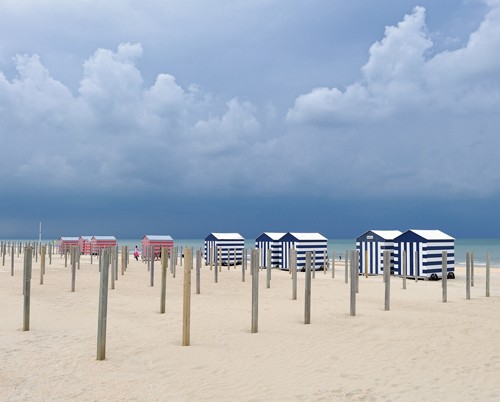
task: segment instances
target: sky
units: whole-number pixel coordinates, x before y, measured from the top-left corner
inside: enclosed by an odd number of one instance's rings
[[[319,232],[330,238],[352,238],[368,230],[440,229],[458,238],[499,238],[500,215],[500,0],[386,0],[372,1],[312,0],[304,3],[281,0],[204,1],[62,0],[1,0],[0,11],[0,238],[37,238],[40,220],[44,238],[87,235],[114,235],[119,238],[140,238],[146,234],[169,234],[176,238],[202,238],[211,232],[238,232],[250,239],[265,231]]]

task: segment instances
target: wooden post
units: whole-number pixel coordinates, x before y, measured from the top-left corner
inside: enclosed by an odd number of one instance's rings
[[[365,251],[364,265],[365,263],[365,278],[368,278],[369,276],[369,253],[367,248]]]
[[[111,271],[111,289],[115,290],[115,282],[116,278],[115,267],[114,248],[110,247],[108,249],[110,261]]]
[[[352,251],[349,253],[350,269],[350,316],[355,316],[356,314],[356,281],[355,276],[356,272],[355,265],[355,253],[356,252]],[[347,252],[346,254],[346,263],[347,261]],[[347,267],[347,262],[346,265]]]
[[[471,252],[470,255],[470,286],[473,287],[474,287],[474,278],[475,274],[474,263],[474,252]]]
[[[403,250],[402,253],[402,267],[403,273],[402,271],[403,285],[403,289],[406,289],[407,273],[407,254],[406,250]]]
[[[49,243],[49,248],[48,252],[49,256],[49,265],[51,265],[52,259],[52,253],[53,247],[52,243]]]
[[[64,257],[65,259],[65,267],[67,267],[67,256],[68,252],[67,245],[65,245]]]
[[[121,257],[120,261],[121,269],[121,275],[124,275],[125,267],[125,248],[123,245],[121,248]]]
[[[445,303],[447,302],[447,252],[443,250],[442,255],[442,302]]]
[[[45,262],[46,246],[42,246],[41,250],[40,269],[40,283],[42,286],[43,282],[43,277],[45,273]]]
[[[384,251],[384,275],[386,279],[385,282],[385,299],[384,310],[389,312],[390,308],[390,256],[389,251]]]
[[[219,258],[218,262],[219,266],[219,272],[223,271],[222,270],[222,247],[220,247],[218,248],[219,252]]]
[[[486,297],[490,297],[490,257],[488,252],[486,255],[486,290],[485,295]]]
[[[193,261],[192,254],[192,250],[189,248],[184,248],[184,276],[183,299],[183,321],[182,342],[182,346],[190,346],[190,321],[191,299],[191,270]]]
[[[335,252],[332,248],[332,278],[335,278]]]
[[[291,249],[290,252],[290,269],[292,273],[292,300],[297,300],[297,252],[295,249]]]
[[[242,252],[242,282],[245,282],[245,274],[247,259],[247,251],[245,247]]]
[[[266,267],[266,288],[270,288],[271,278],[271,266],[272,262],[271,257],[271,249],[269,249],[267,250]]]
[[[316,253],[315,249],[312,253],[312,278],[315,278],[316,266]]]
[[[355,250],[355,258],[356,274],[355,278],[356,282],[356,293],[359,293],[359,280],[360,272],[359,255],[359,251],[357,250]]]
[[[100,280],[99,303],[98,321],[97,342],[97,360],[104,360],[106,352],[106,335],[107,313],[108,291],[109,265],[109,251],[103,251],[99,262],[100,268]]]
[[[11,258],[11,276],[14,276],[14,253],[15,255],[14,251],[15,247],[13,243],[12,247]]]
[[[32,247],[27,247],[24,254],[24,276],[23,291],[24,297],[23,320],[23,331],[30,331],[30,295],[31,287],[32,265]]]
[[[327,252],[328,251],[324,250],[323,261],[323,265],[324,273],[326,276],[327,264]]]
[[[210,270],[214,269],[213,268],[213,263],[215,259],[214,252],[214,248],[212,247],[208,248],[207,246],[207,250],[210,250],[209,256],[209,260]]]
[[[305,307],[304,320],[304,324],[310,324],[311,320],[311,252],[306,252],[306,262],[305,285]]]
[[[348,252],[346,249],[345,256],[345,283],[348,284],[348,260],[349,260],[348,256]]]
[[[419,268],[419,263],[420,265],[419,259],[419,255],[417,250],[415,250],[414,257],[415,255],[414,262],[414,278],[416,283],[418,283],[418,278],[420,269]]]
[[[471,255],[468,251],[466,254],[466,300],[470,300],[471,286]]]
[[[215,252],[217,257],[215,263],[216,261],[214,268],[214,282],[217,283],[218,283],[218,279],[219,265],[221,257],[221,252],[220,247],[217,247]]]
[[[161,265],[162,269],[161,286],[161,291],[160,310],[160,314],[165,314],[166,290],[167,266],[168,257],[167,253],[167,249],[163,246],[162,252]]]
[[[252,312],[251,329],[251,333],[258,333],[258,301],[259,279],[259,266],[260,254],[258,249],[252,249],[252,261],[251,265],[252,277]]]
[[[71,284],[71,292],[75,292],[76,273],[76,258],[71,258],[71,271],[72,275]],[[71,253],[73,256],[74,250],[74,246],[71,246]]]
[[[151,246],[151,254],[150,261],[151,259],[150,272],[150,287],[153,287],[154,285],[154,262],[155,258],[154,251],[154,246]]]
[[[201,292],[201,266],[201,261],[202,257],[201,254],[201,250],[197,250],[196,255],[196,294],[200,294]]]

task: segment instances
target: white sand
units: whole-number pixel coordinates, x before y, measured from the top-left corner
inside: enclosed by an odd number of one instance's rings
[[[155,287],[150,287],[147,266],[132,259],[128,270],[109,293],[106,361],[96,361],[96,342],[99,276],[97,263],[84,256],[77,277],[75,293],[70,292],[71,274],[60,257],[55,257],[51,266],[47,265],[44,285],[39,285],[39,264],[33,264],[31,330],[23,333],[22,261],[16,259],[16,274],[11,278],[9,256],[0,272],[0,401],[90,400],[255,401],[475,401],[500,400],[500,270],[492,270],[492,297],[484,297],[484,268],[477,269],[471,301],[465,301],[464,269],[457,269],[457,279],[449,280],[448,303],[441,303],[441,282],[408,281],[407,291],[402,289],[401,279],[392,278],[391,312],[384,311],[384,285],[381,277],[361,278],[356,317],[349,317],[349,286],[344,283],[343,266],[337,265],[335,279],[318,271],[312,287],[312,323],[304,326],[304,274],[299,274],[298,301],[291,301],[291,282],[289,273],[273,270],[271,289],[265,289],[265,272],[260,273],[259,334],[250,334],[251,282],[241,283],[241,268],[229,270],[223,267],[218,284],[213,283],[213,272],[203,266],[201,295],[194,294],[194,277],[192,291],[191,347],[181,347],[182,319],[182,267],[174,280],[170,274],[167,281],[167,312],[159,315],[160,295],[160,270],[157,262]]]

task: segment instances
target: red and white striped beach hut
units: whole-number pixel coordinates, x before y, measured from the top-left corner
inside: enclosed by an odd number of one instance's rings
[[[172,237],[168,235],[145,235],[142,240],[142,254],[143,258],[148,259],[150,258],[151,246],[153,246],[153,252],[156,257],[160,255],[161,248],[165,246],[170,253],[170,249],[174,247],[174,241]]]
[[[58,245],[58,249],[60,253],[65,253],[66,251],[70,252],[71,251],[71,247],[74,246],[78,245],[79,237],[60,237]]]
[[[113,247],[117,245],[117,241],[115,237],[113,236],[92,236],[91,241],[91,251],[94,255],[99,253],[101,249],[107,248],[109,247]]]
[[[90,255],[91,251],[91,242],[92,236],[80,236],[78,243],[79,246],[82,254],[86,255]]]

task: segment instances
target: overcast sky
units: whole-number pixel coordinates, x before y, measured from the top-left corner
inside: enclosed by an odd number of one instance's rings
[[[281,0],[224,1],[121,1],[3,0],[0,5],[0,238],[38,237],[38,222],[42,220],[47,238],[96,234],[135,239],[147,234],[168,234],[178,238],[201,238],[213,231],[237,231],[250,238],[264,231],[318,231],[331,238],[351,238],[369,229],[440,229],[455,237],[500,237],[500,0],[372,1],[312,0],[304,3]]]

